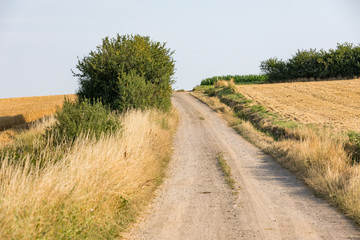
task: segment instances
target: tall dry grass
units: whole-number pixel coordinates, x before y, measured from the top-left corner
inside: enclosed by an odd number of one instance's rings
[[[103,137],[97,141],[85,137],[78,138],[70,151],[63,156],[62,160],[56,162],[51,159],[42,159],[47,165],[34,167],[27,160],[25,165],[14,164],[9,158],[1,159],[0,174],[0,239],[106,239],[119,236],[122,230],[128,226],[150,198],[154,189],[161,180],[164,167],[170,156],[173,133],[177,123],[177,114],[173,111],[167,114],[154,111],[132,111],[122,116],[123,130],[110,136]]]
[[[233,79],[228,80],[230,81],[226,80],[217,80],[214,84],[215,87],[227,87],[233,89],[235,92],[237,88],[235,83]]]
[[[280,161],[288,168],[299,173],[308,185],[342,210],[349,216],[353,218],[360,224],[360,165],[352,160],[348,153],[343,149],[348,140],[347,136],[330,132],[329,129],[322,129],[316,132],[310,128],[300,130],[303,137],[299,140],[284,140],[278,143],[278,145],[282,151],[287,153]]]

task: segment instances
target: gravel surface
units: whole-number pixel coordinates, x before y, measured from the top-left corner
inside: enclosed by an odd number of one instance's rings
[[[125,238],[136,239],[287,239],[360,239],[359,228],[323,200],[315,197],[311,190],[302,183],[291,173],[283,168],[270,157],[254,146],[246,141],[227,125],[217,114],[204,104],[197,100],[188,93],[174,93],[173,102],[180,114],[180,124],[175,138],[173,158],[169,166],[168,176],[148,212]],[[217,161],[217,155],[220,151],[232,169],[233,177],[240,188],[238,194],[234,195],[225,182],[223,175]]]

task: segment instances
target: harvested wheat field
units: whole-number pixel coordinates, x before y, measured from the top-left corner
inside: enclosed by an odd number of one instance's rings
[[[352,80],[326,81],[312,82],[284,83],[256,85],[245,85],[237,86],[237,90],[248,98],[274,112],[276,112],[288,119],[306,123],[326,125],[340,131],[347,131],[349,130],[360,131],[360,79],[354,79]]]
[[[77,95],[69,94],[67,95],[54,95],[50,96],[28,97],[10,98],[0,99],[0,130],[7,129],[17,125],[32,122],[41,118],[45,116],[53,115],[58,107],[61,107],[64,101],[65,97],[70,100],[74,100]]]

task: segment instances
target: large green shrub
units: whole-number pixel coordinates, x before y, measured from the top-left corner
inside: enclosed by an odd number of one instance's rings
[[[151,38],[138,35],[132,36],[126,35],[122,36],[118,35],[114,39],[104,38],[101,45],[97,47],[96,51],[91,51],[89,55],[78,61],[76,68],[81,72],[73,74],[79,78],[79,88],[78,93],[79,99],[100,99],[103,103],[108,105],[114,110],[124,111],[128,108],[134,108],[157,107],[166,111],[170,107],[172,90],[171,86],[173,82],[172,76],[175,70],[174,61],[172,57],[173,53],[170,49],[166,48],[164,43],[156,42],[149,39]]]
[[[105,106],[99,101],[91,103],[86,99],[74,102],[65,101],[62,109],[56,112],[56,116],[57,122],[52,128],[47,131],[47,134],[53,134],[56,141],[64,141],[62,140],[72,141],[82,134],[88,134],[92,137],[99,139],[102,134],[109,134],[121,128],[120,119]]]

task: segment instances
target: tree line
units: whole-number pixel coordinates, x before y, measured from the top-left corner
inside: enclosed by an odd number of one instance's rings
[[[342,78],[352,78],[360,76],[360,45],[356,46],[350,43],[345,43],[343,44],[338,44],[336,48],[327,51],[323,50],[317,51],[316,49],[304,50],[298,50],[296,54],[286,61],[275,57],[261,62],[260,68],[262,73],[267,76],[269,82],[277,82],[300,79],[313,80],[319,79]]]

